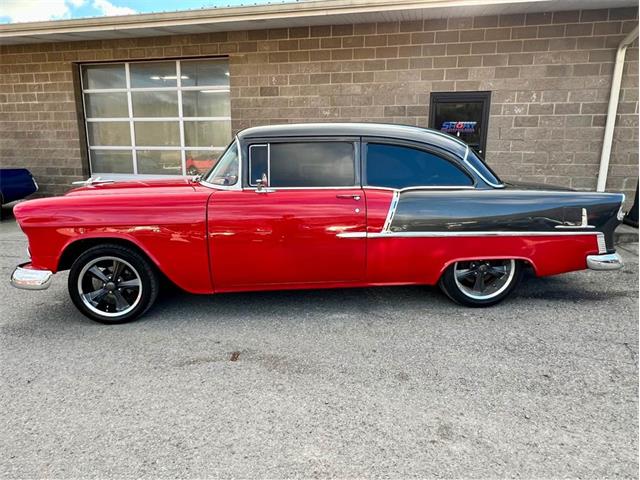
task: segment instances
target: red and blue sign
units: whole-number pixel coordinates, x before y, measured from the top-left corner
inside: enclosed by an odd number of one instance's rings
[[[477,121],[447,121],[442,123],[441,131],[448,133],[473,133],[476,131]]]

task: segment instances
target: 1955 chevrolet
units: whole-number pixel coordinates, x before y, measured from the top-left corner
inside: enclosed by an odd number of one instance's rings
[[[83,314],[102,323],[120,323],[132,320],[147,311],[155,301],[162,275],[184,290],[198,294],[258,290],[437,284],[454,301],[473,308],[494,305],[506,297],[517,285],[526,266],[540,277],[582,269],[611,270],[623,266],[613,246],[613,232],[622,219],[623,194],[579,192],[554,187],[504,184],[467,145],[447,134],[411,126],[355,124],[306,124],[248,128],[237,135],[213,169],[201,178],[118,182],[92,180],[60,197],[27,201],[14,207],[18,223],[29,239],[31,262],[17,267],[12,276],[13,286],[28,289],[47,289],[54,272],[70,269],[68,287],[72,301]]]

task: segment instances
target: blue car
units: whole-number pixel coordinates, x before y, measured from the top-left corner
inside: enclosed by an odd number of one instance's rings
[[[38,190],[38,186],[30,171],[23,168],[8,169],[2,168],[0,171],[0,204],[6,204],[24,198]]]

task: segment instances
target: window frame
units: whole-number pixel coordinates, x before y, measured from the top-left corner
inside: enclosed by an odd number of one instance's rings
[[[267,156],[270,161],[270,145],[277,143],[349,143],[353,145],[354,175],[354,181],[353,185],[347,186],[314,186],[268,187],[272,190],[303,190],[326,189],[347,189],[362,188],[361,175],[361,141],[359,137],[268,137],[264,138],[254,138],[245,141],[246,174],[243,177],[243,189],[250,190],[256,190],[258,186],[250,184],[251,152],[251,148],[255,146],[267,146]],[[270,180],[270,171],[269,173],[269,182]]]
[[[202,151],[218,153],[218,159],[226,150],[234,137],[231,126],[232,117],[230,112],[227,116],[185,117],[183,113],[182,92],[210,90],[225,94],[231,99],[230,85],[204,85],[182,86],[182,63],[194,61],[224,61],[229,66],[229,58],[225,56],[210,56],[208,57],[187,57],[132,61],[85,62],[77,64],[79,101],[81,105],[82,118],[80,119],[84,129],[83,139],[86,147],[88,175],[98,174],[116,178],[144,177],[149,178],[167,178],[179,176],[187,176],[186,165],[187,161],[186,153],[190,151]],[[178,115],[174,117],[138,117],[134,115],[132,94],[138,92],[176,92],[177,98]],[[228,122],[230,130],[230,138],[224,141],[224,145],[201,147],[185,145],[185,122],[212,121]],[[176,73],[176,86],[132,87],[130,65],[134,64],[169,63],[175,63]],[[179,144],[168,146],[154,145],[146,146],[136,145],[135,130],[135,122],[168,122],[178,122],[179,136]],[[128,117],[87,117],[86,93],[126,93]],[[138,173],[137,151],[179,151],[181,173],[171,174],[144,174]],[[131,140],[130,145],[125,146],[107,145],[91,145],[89,137],[89,124],[101,122],[121,122],[128,123]],[[84,88],[84,70],[87,66],[122,65],[125,70],[125,87],[102,89]],[[91,150],[106,151],[126,151],[131,153],[132,161],[132,173],[93,172]]]
[[[362,160],[362,173],[361,175],[363,187],[382,189],[394,191],[417,190],[464,190],[477,189],[478,185],[478,178],[468,169],[464,163],[448,152],[428,144],[406,140],[378,137],[362,137],[362,144],[361,152]],[[368,144],[378,144],[410,148],[430,154],[450,163],[468,177],[471,181],[471,185],[418,185],[401,188],[371,185],[368,181],[367,174]]]

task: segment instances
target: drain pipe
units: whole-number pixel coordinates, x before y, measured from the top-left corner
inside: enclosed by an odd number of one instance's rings
[[[600,162],[600,166],[597,183],[597,192],[604,192],[606,185],[614,130],[616,119],[623,70],[626,52],[627,47],[633,43],[638,36],[638,25],[620,42],[617,50],[615,64],[612,78],[611,89],[606,120],[605,130]]]

